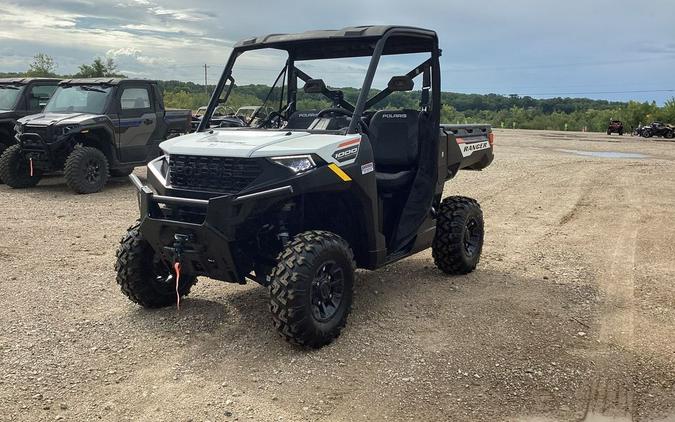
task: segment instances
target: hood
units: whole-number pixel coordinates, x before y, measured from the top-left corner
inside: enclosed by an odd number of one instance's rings
[[[5,119],[14,117],[16,113],[10,110],[0,110],[0,119]]]
[[[64,124],[79,124],[99,116],[87,113],[43,113],[28,116],[18,120],[22,124],[26,124],[40,126],[44,126]]]
[[[358,155],[361,135],[342,135],[319,133],[312,134],[300,131],[247,130],[235,129],[217,129],[212,131],[194,133],[170,139],[160,144],[160,148],[166,153],[170,154],[218,157],[241,157],[245,158],[270,157],[309,154],[316,154],[328,163],[334,162],[340,165],[353,163]]]
[[[271,145],[279,144],[308,136],[307,132],[291,132],[264,130],[238,130],[218,129],[204,132],[198,132],[170,139],[161,143],[160,148],[165,152],[170,154],[216,156],[237,157],[251,157],[256,151]]]

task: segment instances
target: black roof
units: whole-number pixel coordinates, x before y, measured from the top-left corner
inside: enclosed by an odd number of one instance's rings
[[[437,45],[437,35],[435,31],[421,28],[405,26],[391,26],[379,25],[377,26],[361,26],[349,27],[337,30],[318,30],[292,34],[273,34],[241,40],[235,44],[234,49],[249,50],[265,48],[274,48],[286,50],[293,54],[296,59],[310,59],[367,56],[372,54],[374,42],[390,31],[394,31],[395,42],[388,43],[383,54],[402,54],[429,51]]]
[[[154,80],[141,79],[113,78],[105,77],[103,78],[91,78],[69,79],[61,81],[60,85],[118,85],[122,83],[132,83],[136,82],[149,83],[158,83]]]
[[[55,78],[51,78],[31,77],[23,78],[19,77],[17,78],[0,78],[0,84],[25,85],[34,82],[58,82],[62,79]]]

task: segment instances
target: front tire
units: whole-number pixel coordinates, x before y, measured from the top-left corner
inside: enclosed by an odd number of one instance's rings
[[[355,265],[352,251],[348,243],[338,235],[325,231],[309,231],[300,234],[279,254],[277,266],[271,272],[270,297],[270,309],[274,325],[284,339],[294,344],[307,347],[318,348],[328,344],[338,337],[346,322],[352,303]]]
[[[0,142],[0,158],[6,149],[7,149],[8,145],[5,144]],[[4,183],[2,179],[0,177],[0,184],[2,184]],[[4,134],[0,133],[0,137],[2,137],[2,135]]]
[[[117,259],[115,266],[117,273],[116,280],[122,291],[131,301],[145,308],[160,308],[173,305],[177,302],[175,287],[175,276],[171,268],[161,261],[150,245],[142,236],[139,231],[140,223],[136,222],[128,231],[121,241],[116,255]],[[178,291],[181,297],[188,295],[191,288],[197,281],[196,277],[188,275],[181,274]]]
[[[20,145],[15,144],[7,147],[0,157],[0,179],[9,186],[13,188],[27,188],[36,186],[42,177],[42,172],[36,169],[33,171],[33,175],[30,174],[30,165],[23,155],[21,149]]]
[[[473,199],[459,196],[453,196],[445,199],[441,202],[436,223],[436,231],[432,246],[432,256],[437,267],[445,273],[455,275],[470,273],[475,269],[480,259],[484,237],[484,230],[483,213],[477,201]]]
[[[109,168],[108,161],[104,154],[96,148],[90,147],[76,147],[66,160],[64,168],[64,174],[67,185],[74,191],[79,194],[87,194],[101,191],[107,182],[109,175]]]

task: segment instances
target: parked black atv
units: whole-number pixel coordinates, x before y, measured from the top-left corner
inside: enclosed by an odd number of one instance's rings
[[[675,129],[672,125],[668,125],[661,122],[654,122],[649,126],[643,127],[641,131],[641,136],[646,138],[657,137],[662,137],[667,139],[671,139],[675,138]]]
[[[473,272],[480,259],[484,234],[483,212],[476,200],[459,196],[443,197],[444,185],[462,169],[481,170],[493,161],[493,136],[489,125],[440,125],[441,97],[440,49],[435,31],[408,27],[375,26],[252,38],[236,44],[198,131],[160,144],[165,155],[149,163],[147,184],[130,175],[138,190],[141,219],[128,230],[117,252],[117,281],[126,297],[148,309],[172,305],[188,292],[199,276],[242,284],[251,279],[269,288],[271,319],[281,336],[292,343],[319,348],[337,337],[345,325],[351,307],[356,268],[375,270],[431,247],[434,262],[442,272],[453,275]],[[284,52],[266,100],[253,111],[243,128],[207,128],[212,114],[219,104],[229,104],[240,64],[248,78],[246,67],[248,53],[259,54]],[[311,69],[333,69],[337,60],[356,57],[370,57],[357,102],[348,102],[342,92],[300,69],[310,61]],[[404,75],[393,75],[384,89],[370,97],[375,72],[387,72],[387,66],[378,67],[382,57],[396,55],[421,62]],[[416,82],[420,85],[418,108],[381,109],[384,100],[400,92],[412,91]],[[330,103],[324,110],[298,109],[298,91],[313,99],[308,104]],[[265,107],[274,107],[273,111],[256,120]],[[331,66],[316,66],[318,60],[329,61]]]
[[[0,156],[10,146],[16,144],[15,135],[15,126],[19,118],[40,112],[44,107],[57,87],[59,80],[48,78],[9,78],[7,79],[0,79]]]
[[[0,177],[12,188],[23,188],[35,186],[44,173],[63,171],[67,185],[76,193],[91,193],[101,191],[110,176],[125,176],[131,173],[136,166],[143,165],[160,154],[159,143],[167,138],[190,130],[190,110],[165,110],[160,92],[156,82],[144,80],[120,79],[80,79],[62,81],[42,113],[19,119],[15,127],[17,144],[10,147],[0,156]]]

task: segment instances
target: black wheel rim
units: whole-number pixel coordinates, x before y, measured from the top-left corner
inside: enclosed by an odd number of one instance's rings
[[[466,254],[471,257],[475,255],[478,251],[480,247],[481,239],[481,235],[480,224],[476,218],[471,217],[467,220],[464,232],[464,246]]]
[[[96,160],[89,160],[86,165],[85,170],[85,179],[91,184],[96,184],[100,180],[101,174],[101,167],[100,163]]]
[[[318,268],[311,286],[310,295],[312,314],[315,320],[322,322],[327,322],[337,314],[341,304],[344,292],[344,283],[345,279],[343,269],[334,261],[326,261]]]

